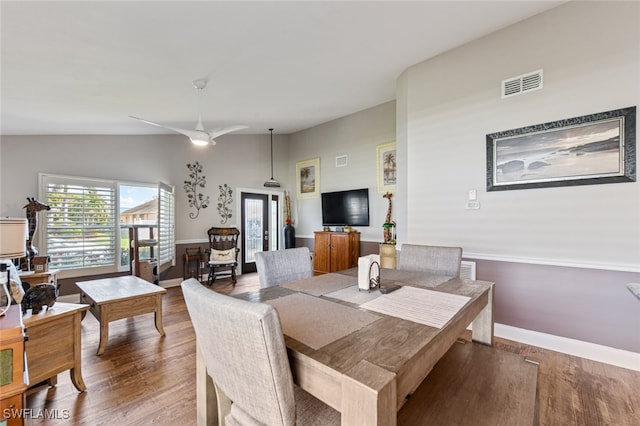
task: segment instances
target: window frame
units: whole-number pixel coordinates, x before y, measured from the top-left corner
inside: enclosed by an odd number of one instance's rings
[[[111,231],[114,239],[114,263],[110,265],[70,269],[61,269],[58,275],[61,278],[79,277],[124,272],[130,271],[130,265],[121,266],[120,221],[120,192],[121,186],[137,186],[157,188],[159,198],[163,190],[171,194],[169,204],[171,210],[169,222],[170,230],[165,234],[169,236],[169,248],[164,251],[168,253],[168,258],[160,266],[160,270],[165,270],[171,266],[175,266],[175,190],[174,186],[159,182],[155,183],[145,182],[134,182],[117,180],[65,175],[50,173],[39,173],[39,199],[48,201],[48,183],[58,181],[88,187],[98,185],[114,187],[114,215],[113,226]],[[35,234],[40,244],[40,255],[47,255],[48,231],[47,221],[41,221]],[[158,234],[160,234],[160,213],[159,211],[158,224]],[[159,201],[159,210],[162,209]]]

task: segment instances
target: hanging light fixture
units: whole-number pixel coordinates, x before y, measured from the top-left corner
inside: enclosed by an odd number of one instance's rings
[[[276,180],[274,179],[273,174],[273,128],[268,129],[271,133],[271,178],[267,181],[264,184],[265,187],[280,187],[280,183]]]

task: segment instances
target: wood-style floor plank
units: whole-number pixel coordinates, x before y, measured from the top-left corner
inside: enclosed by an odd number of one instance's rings
[[[108,346],[102,356],[95,355],[99,340],[99,323],[90,313],[82,322],[82,367],[83,377],[88,389],[86,393],[78,393],[66,372],[59,375],[57,387],[42,386],[30,391],[25,404],[34,418],[28,418],[25,425],[116,425],[120,426],[149,424],[164,425],[194,425],[196,417],[195,372],[195,343],[194,334],[180,288],[174,287],[163,297],[163,320],[166,337],[161,337],[154,326],[153,313],[111,322]],[[495,347],[539,361],[539,417],[541,425],[630,425],[637,425],[640,417],[640,372],[633,371],[497,338]],[[240,293],[258,288],[257,274],[240,275],[235,289],[226,278],[215,282],[214,289],[227,294]],[[470,334],[462,337],[470,340]]]

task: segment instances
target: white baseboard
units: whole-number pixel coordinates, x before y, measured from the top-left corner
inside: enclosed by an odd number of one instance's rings
[[[494,326],[494,333],[496,337],[503,338],[579,357],[609,364],[637,371],[640,371],[640,353],[622,350],[592,343],[577,340],[533,331],[496,323]]]
[[[182,278],[173,278],[175,279],[164,280],[159,282],[160,287],[165,288],[169,288],[179,286],[183,280]]]

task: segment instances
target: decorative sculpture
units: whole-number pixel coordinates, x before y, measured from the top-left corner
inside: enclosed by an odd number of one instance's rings
[[[221,220],[221,224],[225,224],[228,219],[232,217],[232,210],[230,206],[232,202],[232,197],[233,191],[231,187],[226,184],[222,185],[219,185],[220,195],[218,199],[217,209],[222,218]]]
[[[395,237],[392,232],[392,228],[395,228],[396,224],[394,221],[391,221],[392,203],[391,199],[394,194],[388,192],[382,196],[387,199],[389,203],[386,217],[383,226],[384,244],[396,244]]]
[[[203,168],[197,161],[194,164],[188,163],[187,167],[190,171],[189,176],[191,180],[184,180],[184,189],[187,194],[189,207],[196,207],[196,212],[190,212],[189,217],[193,219],[198,217],[200,209],[207,208],[210,200],[208,195],[206,198],[202,193],[197,193],[197,188],[205,188],[206,182],[206,177],[201,175]]]
[[[25,314],[28,309],[32,309],[32,314],[34,315],[40,313],[42,307],[47,306],[47,310],[53,306],[58,296],[58,289],[54,284],[48,283],[43,283],[34,286],[28,289],[23,297],[21,305],[22,307],[22,313]]]
[[[38,224],[38,217],[37,213],[44,210],[49,211],[51,207],[38,201],[33,197],[27,197],[28,204],[22,207],[26,209],[26,217],[28,221],[28,238],[26,241],[26,257],[20,258],[20,268],[24,270],[31,270],[32,259],[38,255],[38,250],[33,244],[33,240]]]

